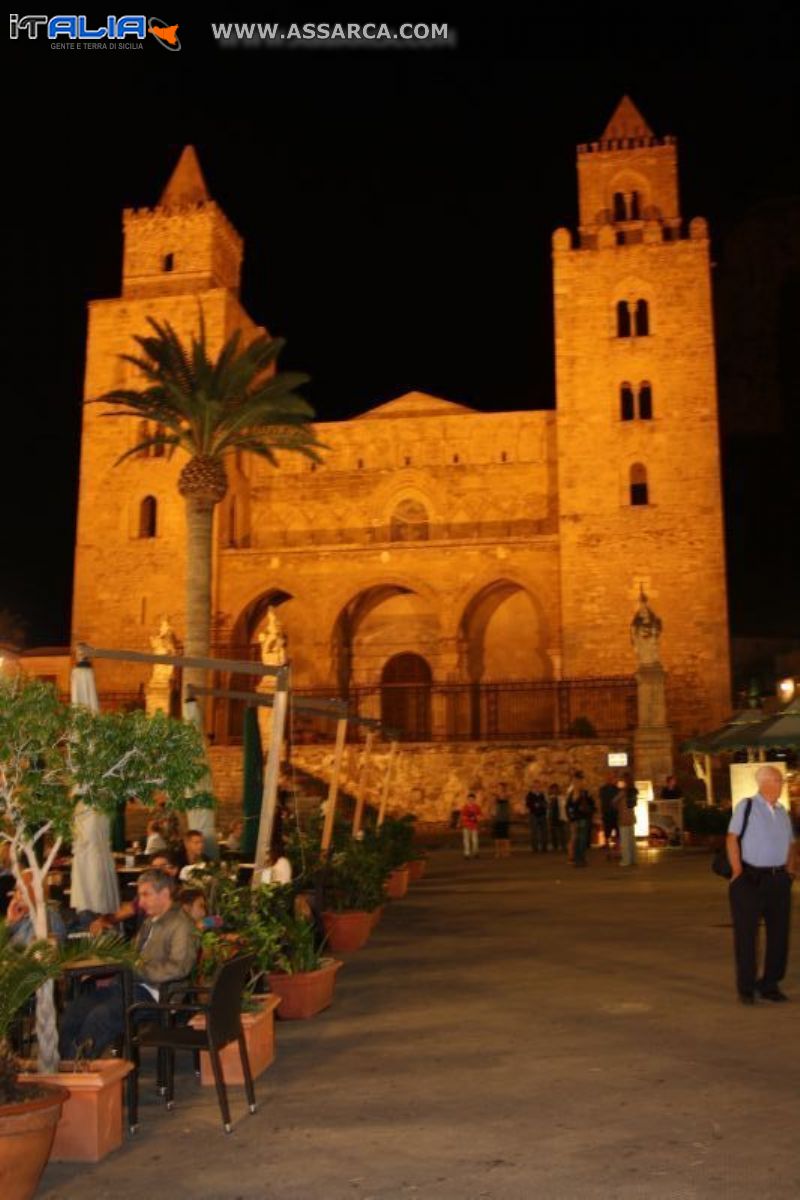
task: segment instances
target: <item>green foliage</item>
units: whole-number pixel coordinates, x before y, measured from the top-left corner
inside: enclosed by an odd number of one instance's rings
[[[371,911],[380,906],[384,898],[384,885],[387,874],[386,864],[382,855],[376,851],[375,846],[365,842],[351,840],[346,846],[332,854],[325,878],[325,902],[327,907],[336,911]]]
[[[317,946],[316,933],[312,923],[301,917],[288,916],[284,919],[280,942],[280,946],[275,962],[275,969],[287,974],[317,971],[323,963],[321,948]]]
[[[18,678],[0,680],[0,822],[20,840],[46,825],[54,838],[70,838],[75,806],[80,801],[113,815],[118,804],[133,798],[152,806],[158,793],[164,793],[171,808],[184,808],[198,804],[191,794],[207,771],[202,738],[195,725],[175,721],[160,713],[148,718],[142,711],[99,713],[63,704],[50,684]]]
[[[118,462],[151,446],[165,446],[171,455],[179,446],[190,456],[220,456],[233,449],[245,450],[277,465],[275,450],[291,450],[318,462],[320,447],[311,424],[315,412],[295,390],[309,380],[304,374],[276,372],[275,365],[284,343],[265,334],[242,346],[240,332],[233,333],[214,362],[209,356],[204,319],[201,308],[199,336],[192,336],[189,347],[184,346],[171,324],[148,318],[153,334],[135,337],[142,354],[119,356],[143,375],[148,385],[141,390],[117,389],[91,402],[113,404],[116,408],[102,416],[146,419],[157,428],[123,455]]]
[[[382,859],[387,872],[408,863],[414,856],[415,817],[410,814],[401,818],[386,818],[381,826],[375,829],[367,828],[364,832],[364,843],[368,846],[374,846],[375,851]]]
[[[12,1025],[24,1007],[44,983],[59,976],[66,963],[89,956],[112,962],[127,962],[132,965],[136,950],[117,935],[107,934],[70,943],[64,947],[55,946],[48,941],[36,941],[24,946],[12,945],[7,926],[3,922],[0,926],[0,1103],[9,1103],[15,1096],[16,1065],[9,1041]]]

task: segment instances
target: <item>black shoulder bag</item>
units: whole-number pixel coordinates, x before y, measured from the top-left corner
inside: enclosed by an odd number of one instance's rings
[[[714,873],[726,879],[731,879],[733,872],[727,854],[726,847],[723,847],[715,852],[712,858],[711,868]],[[747,829],[753,802],[752,796],[747,802],[743,821],[742,830],[738,838],[741,853],[742,842]]]

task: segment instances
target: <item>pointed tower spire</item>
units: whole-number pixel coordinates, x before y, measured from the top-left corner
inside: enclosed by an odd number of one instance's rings
[[[654,136],[653,132],[634,103],[628,95],[624,95],[618,104],[602,135],[602,140],[650,138]]]
[[[211,199],[202,172],[194,146],[186,145],[183,150],[179,160],[159,200],[159,207],[167,209],[191,206],[207,202]]]

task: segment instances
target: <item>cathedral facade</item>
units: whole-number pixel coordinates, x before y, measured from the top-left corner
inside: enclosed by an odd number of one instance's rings
[[[636,670],[629,625],[642,589],[663,622],[661,657],[667,673],[669,716],[678,733],[714,726],[730,709],[729,652],[708,229],[702,217],[686,222],[680,213],[675,139],[655,136],[630,100],[623,98],[599,141],[578,147],[579,229],[553,233],[556,409],[483,413],[421,391],[409,393],[350,420],[315,425],[326,450],[322,466],[285,456],[278,469],[240,453],[227,462],[230,489],[216,514],[213,591],[214,648],[219,655],[251,656],[273,608],[286,635],[296,688],[363,697],[363,710],[405,728],[410,738],[484,736],[490,719],[494,733],[560,732],[557,716],[542,715],[559,687],[612,689]],[[101,405],[84,407],[72,641],[144,650],[165,613],[182,637],[186,522],[176,484],[182,456],[116,459],[140,438],[134,421],[103,420]],[[251,336],[258,331],[238,300],[243,241],[208,193],[193,150],[187,147],[156,208],[125,212],[122,294],[90,305],[85,398],[137,383],[135,370],[120,361],[150,317],[168,320],[184,339],[196,329],[201,305],[214,353],[236,328]],[[145,681],[147,669],[100,661],[100,690],[120,694]],[[235,734],[236,716],[222,707],[214,718],[218,735]]]

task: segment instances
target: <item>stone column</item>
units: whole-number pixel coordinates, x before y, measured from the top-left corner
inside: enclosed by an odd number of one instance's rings
[[[637,726],[634,736],[634,766],[636,779],[648,779],[657,785],[668,775],[673,773],[673,738],[671,730],[667,724],[665,688],[666,673],[660,663],[641,664],[636,674],[637,690]]]

